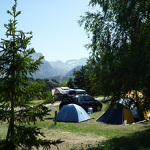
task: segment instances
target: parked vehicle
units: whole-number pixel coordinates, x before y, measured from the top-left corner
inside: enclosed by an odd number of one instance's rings
[[[80,106],[84,109],[86,110],[84,111],[88,111],[88,108],[91,108],[89,107],[93,108],[93,112],[100,111],[102,108],[102,104],[101,102],[96,100],[91,96],[87,94],[82,94],[72,95],[65,94],[61,95],[62,102],[60,103],[59,108],[60,109],[65,105],[69,104],[73,103],[71,104],[76,104]]]
[[[64,94],[73,95],[82,94],[86,94],[86,91],[82,89],[72,89],[68,87],[59,87],[52,89],[51,93],[52,91],[52,95],[54,95],[55,100],[56,100],[60,101],[62,98],[62,96],[66,95]]]

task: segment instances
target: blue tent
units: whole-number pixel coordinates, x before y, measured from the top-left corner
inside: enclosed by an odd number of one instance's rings
[[[109,124],[123,124],[124,120],[123,115],[124,117],[123,112],[123,108],[121,104],[117,104],[117,106],[115,110],[113,106],[109,106],[109,107],[103,115],[97,120],[95,121],[97,122],[101,122]]]
[[[69,104],[67,105],[66,105],[58,112],[57,117],[57,121],[72,122],[80,122],[85,121],[91,119],[91,118],[83,108],[78,105],[74,104]]]

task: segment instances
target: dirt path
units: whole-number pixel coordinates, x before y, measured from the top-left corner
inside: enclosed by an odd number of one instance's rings
[[[55,132],[55,130],[51,130],[50,132],[45,134],[46,137],[50,137],[51,140],[55,140],[60,139],[64,141],[63,143],[58,145],[59,150],[76,150],[81,149],[82,146],[84,150],[85,149],[89,147],[89,145],[94,147],[95,146],[96,146],[101,142],[105,141],[106,139],[104,137],[96,135],[89,133],[80,133],[64,132],[56,130]],[[52,146],[51,150],[56,150],[58,149],[54,146]]]

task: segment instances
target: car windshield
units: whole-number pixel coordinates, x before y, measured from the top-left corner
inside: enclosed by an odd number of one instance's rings
[[[78,101],[81,102],[81,101],[85,101],[84,97],[83,96],[79,96],[81,97],[78,97]]]
[[[89,96],[85,96],[84,99],[85,97],[85,101],[93,101],[95,99],[93,97]]]

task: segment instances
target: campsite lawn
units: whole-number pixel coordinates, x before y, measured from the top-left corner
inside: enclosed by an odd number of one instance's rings
[[[150,149],[149,139],[150,135],[150,121],[146,121],[146,122],[128,125],[110,125],[102,123],[95,122],[102,114],[103,113],[106,106],[104,103],[102,111],[91,114],[90,115],[92,119],[90,120],[78,123],[64,122],[58,122],[54,127],[54,122],[53,120],[55,112],[55,111],[59,111],[59,110],[58,106],[55,106],[49,107],[51,110],[50,115],[44,118],[44,121],[40,122],[41,121],[37,122],[36,126],[41,128],[41,129],[45,134],[45,138],[52,140],[55,140],[60,139],[64,142],[58,146],[60,150],[76,149],[99,150],[122,150],[120,149],[127,150],[137,149],[142,150],[146,150]],[[0,124],[0,138],[4,138],[6,134],[7,126],[7,124]],[[53,147],[52,146],[52,150],[57,148]]]
[[[55,111],[58,111],[58,106],[52,107],[51,116],[46,117],[44,121],[45,122],[38,122],[38,127],[39,127],[46,133],[49,138],[54,139],[63,137],[62,138],[62,140],[65,140],[67,145],[71,144],[71,142],[69,143],[69,140],[75,140],[74,141],[75,142],[71,145],[75,147],[77,145],[80,147],[84,141],[88,147],[88,148],[91,147],[91,149],[95,149],[87,144],[91,143],[91,144],[95,146],[101,144],[99,149],[98,147],[100,146],[97,146],[97,149],[115,150],[116,149],[120,150],[123,149],[142,149],[140,150],[150,149],[149,141],[150,131],[150,121],[148,121],[141,123],[126,125],[110,125],[102,123],[95,122],[102,114],[107,106],[108,105],[104,104],[102,111],[94,113],[90,115],[92,119],[90,120],[78,123],[64,122],[57,122],[57,124],[55,127],[53,120]],[[75,139],[76,140],[80,140],[79,141],[76,145]],[[68,140],[67,135],[71,139]],[[72,137],[77,136],[77,139]],[[81,137],[79,136],[82,135]]]

